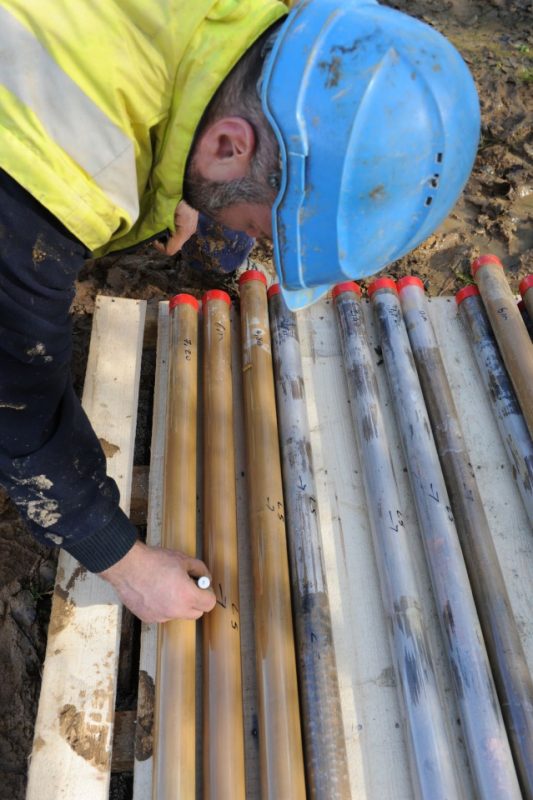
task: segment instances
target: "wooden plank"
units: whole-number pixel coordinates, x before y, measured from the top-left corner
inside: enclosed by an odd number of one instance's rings
[[[151,447],[151,458],[148,493],[147,544],[154,546],[160,545],[162,524],[164,473],[168,380],[169,338],[169,323],[168,302],[161,302],[159,306],[153,417]],[[145,800],[152,796],[153,750],[153,734],[157,645],[157,625],[142,623],[140,651],[138,700],[138,722],[136,731],[133,800]]]
[[[111,748],[121,612],[121,606],[109,585],[84,569],[63,550],[60,555],[49,630],[47,649],[29,778],[27,800],[103,800],[108,797],[111,765]],[[127,514],[129,507],[145,308],[144,301],[97,297],[83,400],[83,405],[108,456],[108,472],[117,482],[121,495],[121,506]]]

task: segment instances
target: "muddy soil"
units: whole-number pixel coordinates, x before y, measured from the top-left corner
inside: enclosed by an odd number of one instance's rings
[[[416,250],[386,270],[395,277],[414,273],[423,279],[430,295],[452,294],[468,282],[470,260],[482,253],[493,252],[503,260],[512,289],[517,290],[520,278],[533,271],[533,4],[528,0],[403,0],[388,3],[428,22],[447,36],[459,49],[475,76],[480,96],[483,124],[482,137],[474,171],[460,200],[442,227]],[[0,493],[0,730],[0,800],[22,800],[31,745],[57,553],[38,545],[27,533],[10,501]],[[234,277],[215,274],[207,263],[204,271],[193,268],[180,256],[168,258],[146,247],[133,254],[109,257],[88,264],[80,276],[74,308],[74,381],[81,391],[95,295],[100,293],[154,300],[165,299],[179,291],[188,291],[200,297],[206,288],[226,288],[233,296],[237,294]],[[136,463],[149,463],[150,362],[147,358],[146,374],[143,379]],[[113,779],[112,797],[116,800],[131,798],[131,779],[124,775]],[[259,244],[251,257],[271,270],[269,247]],[[124,707],[133,706],[134,698],[126,693],[122,699]]]

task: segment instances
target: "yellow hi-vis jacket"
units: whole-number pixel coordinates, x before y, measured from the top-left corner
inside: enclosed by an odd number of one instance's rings
[[[0,0],[0,165],[93,252],[112,241],[112,248],[134,245],[165,229],[174,229],[174,208],[181,198],[185,165],[196,127],[216,89],[253,42],[288,9],[279,0]]]

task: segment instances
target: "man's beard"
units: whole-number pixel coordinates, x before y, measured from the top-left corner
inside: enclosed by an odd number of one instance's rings
[[[194,161],[187,169],[184,182],[183,197],[188,204],[198,211],[215,220],[220,212],[234,205],[243,203],[247,204],[272,205],[277,195],[278,179],[265,181],[263,170],[252,162],[248,174],[242,177],[225,182],[212,181],[203,177],[194,166]]]

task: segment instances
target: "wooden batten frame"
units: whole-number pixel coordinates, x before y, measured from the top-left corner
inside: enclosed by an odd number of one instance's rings
[[[153,421],[152,430],[146,544],[158,547],[161,543],[165,446],[168,390],[169,336],[169,309],[168,302],[160,302],[158,313],[157,342]],[[135,750],[133,800],[145,800],[152,797],[153,751],[153,732],[157,646],[157,625],[143,623],[141,629],[137,718]]]
[[[80,800],[107,800],[110,780],[111,755],[121,616],[121,605],[111,587],[95,575],[88,572],[74,559],[62,550],[59,560],[48,637],[47,649],[28,781],[27,800],[57,800],[62,797]],[[145,313],[145,301],[109,298],[101,296],[96,301],[87,371],[82,403],[108,457],[108,473],[117,482],[121,496],[121,507],[128,514],[129,506]]]

